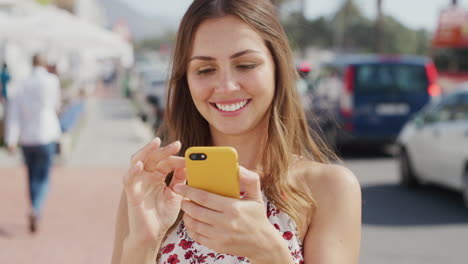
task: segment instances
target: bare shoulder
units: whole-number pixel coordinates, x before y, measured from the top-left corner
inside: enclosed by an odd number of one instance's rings
[[[361,190],[359,182],[353,172],[344,166],[333,164],[326,164],[310,161],[301,161],[295,168],[296,184],[302,182],[302,190],[308,193],[314,198],[316,205],[314,212],[308,220],[308,224],[304,241],[305,263],[358,263],[358,259],[360,246],[361,226]]]
[[[326,164],[308,160],[306,161],[302,161],[296,165],[295,182],[298,186],[302,185],[302,188],[307,188],[302,191],[311,192],[314,197],[319,203],[323,195],[327,197],[331,194],[336,197],[342,194],[350,194],[355,193],[360,195],[360,185],[356,177],[353,172],[344,166],[335,164]]]

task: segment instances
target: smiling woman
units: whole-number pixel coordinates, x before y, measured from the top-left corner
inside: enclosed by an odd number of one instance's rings
[[[113,263],[353,263],[357,263],[360,244],[361,197],[359,184],[352,172],[341,166],[329,164],[336,157],[317,137],[311,136],[296,88],[296,71],[286,36],[276,16],[276,11],[269,0],[195,0],[186,12],[179,28],[167,103],[165,136],[171,144],[160,148],[161,140],[157,138],[131,157],[132,167],[124,179],[124,189],[117,219]],[[233,146],[239,154],[239,178],[242,195],[240,199],[227,198],[185,185],[186,176],[184,159],[178,155],[193,146]]]
[[[211,135],[215,141],[223,134],[233,135],[257,133],[260,126],[265,130],[268,119],[265,115],[273,100],[274,88],[274,64],[270,53],[263,40],[251,27],[235,16],[229,15],[220,18],[216,18],[205,21],[198,28],[193,43],[190,61],[187,72],[188,85],[194,104],[203,117],[211,126]],[[220,34],[224,38],[219,38]]]

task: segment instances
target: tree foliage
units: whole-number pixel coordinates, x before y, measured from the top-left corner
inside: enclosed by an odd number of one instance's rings
[[[152,38],[145,39],[135,44],[135,49],[137,52],[147,50],[156,50],[156,51],[160,50],[163,45],[167,45],[172,46],[175,42],[176,36],[175,32],[166,32],[165,34]]]
[[[378,52],[378,37],[381,36],[382,46],[381,48],[383,53],[401,54],[426,54],[428,49],[430,34],[423,29],[417,30],[410,29],[391,16],[384,16],[382,21],[380,34],[377,34],[377,21],[369,19],[363,15],[359,7],[355,4],[353,0],[347,0],[331,17],[321,17],[311,20],[307,19],[299,12],[290,14],[283,22],[284,27],[287,33],[293,47],[297,50],[303,50],[309,46],[331,49],[347,52],[355,52],[374,53]]]

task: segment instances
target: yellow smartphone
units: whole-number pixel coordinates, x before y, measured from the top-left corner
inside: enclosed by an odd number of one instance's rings
[[[231,147],[191,147],[186,150],[185,155],[187,174],[187,185],[223,196],[240,199],[240,188],[238,172],[238,155],[236,150]]]

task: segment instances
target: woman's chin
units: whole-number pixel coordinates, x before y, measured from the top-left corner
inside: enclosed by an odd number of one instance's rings
[[[245,126],[237,124],[230,124],[228,125],[219,125],[215,126],[215,130],[219,133],[227,135],[241,135],[246,133],[249,129]]]

